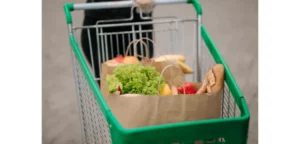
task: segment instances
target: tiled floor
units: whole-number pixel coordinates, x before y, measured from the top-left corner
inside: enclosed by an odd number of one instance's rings
[[[43,0],[43,16],[42,20],[43,24],[43,99],[43,144],[78,144],[81,137],[79,131],[80,126],[74,85],[71,56],[70,49],[67,37],[67,28],[62,7],[64,3],[71,2],[84,2],[81,0]],[[258,144],[258,139],[258,71],[258,4],[257,0],[200,0],[204,11],[203,22],[217,45],[228,64],[246,98],[250,108],[251,116],[249,135],[249,144]],[[173,11],[172,13],[182,16],[193,15],[193,8],[186,6],[174,6],[175,10],[180,7],[180,11]],[[80,25],[82,20],[82,12],[74,13],[73,17],[75,24]],[[170,11],[170,9],[159,8],[154,12],[157,16]]]

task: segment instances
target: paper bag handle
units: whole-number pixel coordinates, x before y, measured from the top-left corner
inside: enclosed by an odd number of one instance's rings
[[[171,67],[175,67],[179,69],[184,77],[184,74],[181,70],[180,68],[175,65],[169,64],[171,65],[166,65],[168,66],[164,67],[160,75],[160,77],[158,85],[158,95],[160,95],[160,90],[161,78],[163,74],[166,70],[167,69]],[[183,88],[184,92],[184,96],[186,93],[185,87],[183,87]]]
[[[135,40],[134,40],[129,43],[126,49],[125,56],[129,56],[128,55],[130,49],[130,46],[135,43],[138,43],[139,41],[139,39]],[[148,47],[147,46],[145,42],[141,41],[144,46],[145,46],[146,52],[146,57],[148,57],[149,53]],[[136,47],[136,45],[133,46]]]
[[[139,42],[143,42],[142,43],[145,47],[146,50],[146,58],[150,58],[149,57],[149,52],[148,47],[144,41],[142,40],[149,40],[154,46],[156,49],[156,44],[152,39],[144,37],[145,38],[141,38],[136,40],[131,41],[127,47],[126,51],[125,56],[127,56],[131,45],[134,43],[134,47],[136,47]],[[166,60],[167,61],[168,61],[172,64],[165,66],[160,75],[160,79],[158,85],[158,95],[160,95],[160,90],[161,78],[163,74],[168,68],[173,66],[174,67],[178,68],[181,72],[184,77],[184,74],[180,68],[179,69],[178,65],[174,64],[173,61],[172,61],[168,59],[164,56],[163,56]],[[186,91],[184,87],[183,86],[184,92],[184,96],[186,93]],[[151,61],[149,65],[151,66],[154,61]],[[144,58],[145,58],[145,57],[141,56],[139,57]],[[158,54],[159,56],[157,57],[161,56],[158,52]]]
[[[128,53],[130,49],[130,47],[134,42],[134,48],[138,46],[136,45],[140,42],[142,42],[142,43],[144,46],[146,50],[146,57],[140,56],[138,57],[145,58],[150,58],[149,55],[149,50],[147,44],[142,40],[147,40],[151,42],[154,46],[155,49],[157,45],[156,44],[152,39],[146,37],[142,37],[144,38],[137,39],[130,42],[126,49],[125,56],[128,56]],[[159,52],[158,54],[160,55]]]

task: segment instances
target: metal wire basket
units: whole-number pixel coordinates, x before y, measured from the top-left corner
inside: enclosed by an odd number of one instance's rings
[[[99,21],[96,25],[86,26],[73,26],[70,12],[74,10],[79,10],[109,8],[132,7],[133,14],[134,3],[131,1],[78,4],[67,4],[64,6],[69,29],[70,43],[72,48],[76,85],[80,114],[82,125],[83,143],[90,144],[107,144],[112,143],[116,144],[159,143],[195,143],[199,144],[206,143],[223,143],[236,144],[247,143],[249,119],[249,112],[245,100],[240,91],[228,67],[218,51],[203,25],[201,25],[201,7],[198,1],[187,1],[193,4],[198,14],[196,18],[188,19],[183,19],[175,17],[151,18],[151,20],[142,22],[129,22],[134,18],[104,21]],[[222,102],[222,116],[218,119],[197,121],[193,123],[176,123],[171,126],[155,126],[148,128],[125,130],[120,126],[113,116],[103,98],[97,84],[102,79],[96,73],[101,71],[101,67],[95,66],[102,62],[110,59],[118,54],[124,54],[126,46],[133,40],[143,37],[149,37],[151,34],[156,44],[154,51],[154,55],[162,54],[177,53],[184,54],[187,58],[187,64],[191,66],[195,72],[185,77],[189,81],[200,81],[204,78],[204,74],[216,63],[222,63],[225,67],[225,84]],[[83,51],[80,47],[76,34],[83,30],[87,31],[90,50],[91,67],[88,63]],[[185,0],[156,0],[155,4],[187,3]],[[136,47],[132,47],[131,55],[139,53],[145,55],[145,48],[141,43],[139,52]],[[128,30],[117,32],[106,31],[105,29],[113,28],[128,27]],[[92,44],[92,37],[97,43],[98,52],[93,51]],[[178,134],[173,131],[182,131],[181,141],[177,140]],[[143,25],[150,25],[154,25],[154,29],[143,29]],[[108,22],[123,22],[115,24],[107,24]],[[161,134],[169,133],[162,139]],[[96,31],[95,35],[91,35],[91,31]],[[150,19],[147,17],[143,17],[140,12],[140,16],[145,19]],[[188,132],[198,134],[196,137]],[[123,47],[120,49],[115,49],[115,47]],[[150,46],[149,41],[146,46]]]

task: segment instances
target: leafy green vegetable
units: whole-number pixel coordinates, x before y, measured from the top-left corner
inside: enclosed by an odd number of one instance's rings
[[[116,77],[113,75],[108,75],[106,76],[106,80],[108,83],[108,89],[109,93],[113,93],[117,91],[118,87],[119,85],[122,90],[122,83],[120,83],[120,82],[117,77]]]
[[[136,64],[129,64],[117,66],[114,70],[112,76],[108,76],[107,79],[109,91],[117,89],[116,85],[115,84],[119,82],[122,84],[122,93],[125,94],[137,94],[152,95],[156,95],[158,94],[160,89],[164,86],[165,82],[163,77],[160,77],[160,73],[156,71],[157,70],[153,67],[149,66],[143,66],[142,64],[138,63]],[[158,86],[160,80],[160,87],[158,87]]]

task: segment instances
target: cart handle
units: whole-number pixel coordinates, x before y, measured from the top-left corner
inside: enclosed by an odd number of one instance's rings
[[[101,2],[85,3],[67,4],[64,5],[64,9],[66,16],[68,25],[72,23],[72,20],[71,11],[78,10],[85,10],[102,9],[121,8],[131,7],[136,5],[137,4],[133,1],[135,0],[132,0],[128,1],[121,1],[105,2]],[[156,5],[173,4],[192,3],[198,15],[202,15],[202,9],[199,0],[154,0],[154,4]]]
[[[129,0],[131,1],[120,1],[102,2],[86,3],[82,3],[74,4],[74,10],[84,10],[101,9],[105,9],[118,8],[122,8],[131,7],[135,5],[135,4],[134,0]],[[154,0],[154,4],[158,5],[169,4],[187,3],[187,1],[185,0]]]

